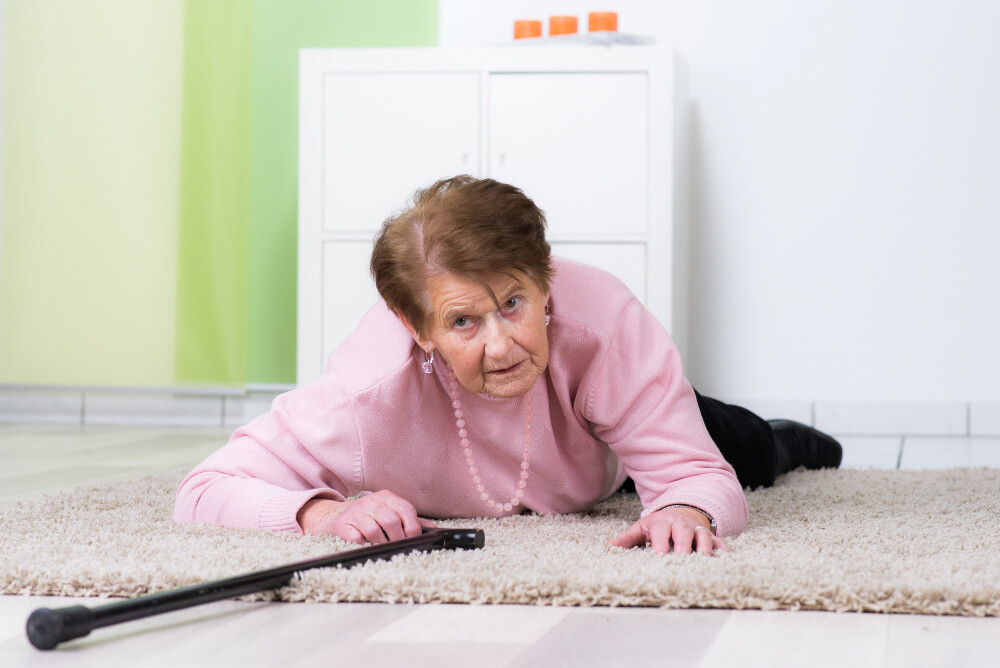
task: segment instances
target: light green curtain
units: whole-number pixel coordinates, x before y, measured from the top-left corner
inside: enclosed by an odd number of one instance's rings
[[[179,2],[8,0],[4,3],[3,70],[2,182],[0,186],[0,383],[55,385],[168,385],[174,382],[178,178],[180,173],[183,7]]]
[[[418,0],[4,0],[3,7],[3,96],[0,186],[0,384],[112,386],[241,386],[247,383],[290,383],[295,375],[297,164],[297,70],[298,48],[352,46],[431,46],[437,42],[437,1]]]
[[[253,7],[251,98],[249,249],[248,306],[248,377],[251,382],[294,383],[296,374],[297,214],[298,52],[300,48],[436,46],[438,39],[438,0],[255,0]]]
[[[247,233],[249,181],[250,54],[251,4],[243,0],[186,0],[183,117],[179,228],[176,378],[179,385],[242,385],[246,384],[247,298]]]

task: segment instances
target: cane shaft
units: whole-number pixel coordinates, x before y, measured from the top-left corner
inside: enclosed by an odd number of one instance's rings
[[[317,568],[336,566],[349,567],[369,561],[390,558],[398,554],[416,550],[427,551],[441,549],[470,549],[483,547],[485,534],[480,530],[465,530],[431,529],[421,535],[320,557],[274,568],[144,596],[90,608],[75,606],[52,610],[44,607],[34,611],[28,619],[27,632],[30,641],[37,649],[51,649],[60,643],[89,634],[91,630],[181,609],[279,588],[289,583],[296,573]]]

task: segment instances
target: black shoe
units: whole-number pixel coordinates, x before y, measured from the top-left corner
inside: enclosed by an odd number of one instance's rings
[[[775,436],[778,462],[778,472],[783,473],[803,466],[809,469],[838,468],[842,459],[842,447],[835,439],[811,427],[789,420],[770,420],[769,423]]]

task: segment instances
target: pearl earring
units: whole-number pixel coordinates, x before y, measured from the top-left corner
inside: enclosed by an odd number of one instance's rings
[[[551,316],[549,313],[549,306],[547,303],[545,306],[545,326],[549,325],[551,320]]]
[[[434,353],[432,349],[429,353],[425,349],[425,361],[421,365],[422,373],[429,374],[433,373],[433,369]]]

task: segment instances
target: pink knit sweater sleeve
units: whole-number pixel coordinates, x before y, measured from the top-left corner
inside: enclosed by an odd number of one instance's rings
[[[684,376],[679,353],[665,330],[638,301],[632,300],[621,310],[614,335],[605,348],[602,358],[595,361],[585,384],[587,417],[593,421],[595,434],[611,447],[635,483],[644,508],[644,515],[671,504],[687,504],[700,508],[716,519],[719,536],[738,534],[748,519],[746,499],[734,471],[724,459],[705,427],[692,387]]]
[[[182,481],[176,497],[174,519],[183,523],[204,523],[232,527],[255,528],[302,532],[296,520],[297,512],[309,499],[319,497],[340,500],[360,492],[361,460],[357,430],[349,410],[350,397],[339,386],[335,377],[327,375],[318,382],[279,396],[268,412],[236,431],[226,445],[211,455]]]

